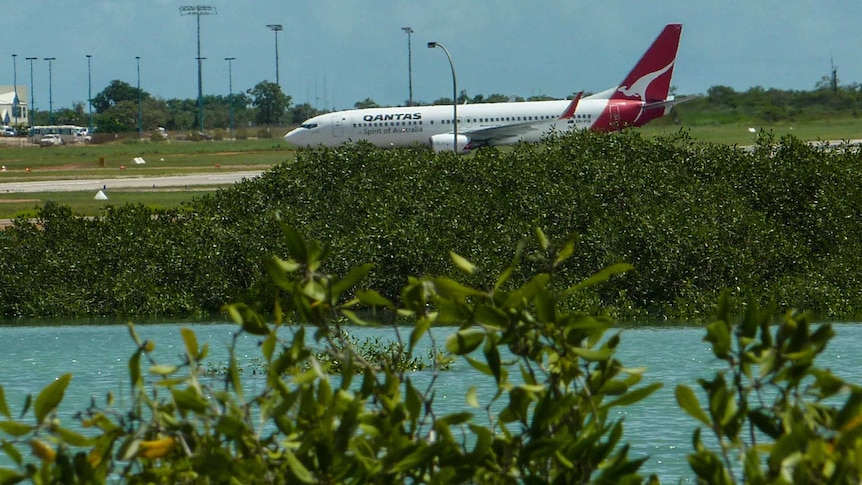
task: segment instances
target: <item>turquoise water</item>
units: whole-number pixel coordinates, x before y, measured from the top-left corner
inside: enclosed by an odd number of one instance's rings
[[[35,394],[59,375],[71,372],[74,376],[60,409],[61,419],[69,424],[74,413],[85,408],[94,395],[101,404],[107,392],[113,392],[120,402],[128,392],[128,360],[135,350],[125,325],[67,325],[48,326],[0,327],[0,381],[13,414],[20,413],[26,394]],[[627,367],[647,367],[644,383],[663,382],[665,386],[640,404],[619,410],[625,421],[625,440],[632,444],[633,455],[650,457],[642,469],[644,473],[657,473],[664,483],[690,482],[692,476],[685,458],[691,450],[691,435],[697,423],[678,409],[674,396],[674,387],[682,382],[697,389],[697,378],[711,376],[717,365],[709,346],[702,341],[704,329],[688,327],[649,327],[624,329],[618,357]],[[179,363],[185,347],[178,330],[187,326],[196,332],[200,344],[208,343],[210,348],[209,362],[225,363],[236,327],[232,324],[217,323],[213,324],[175,324],[141,325],[136,328],[141,338],[156,341],[156,356],[161,363]],[[435,404],[438,414],[466,409],[465,396],[470,385],[477,385],[480,403],[485,404],[495,391],[493,380],[480,375],[462,363],[439,375]],[[819,362],[819,366],[831,368],[836,374],[854,382],[862,382],[862,356],[858,350],[862,341],[862,324],[839,324],[834,326],[838,334]],[[248,362],[260,355],[256,337],[244,335],[238,341],[239,363]],[[392,329],[354,328],[349,332],[359,340],[376,336],[393,337]],[[442,342],[451,329],[434,329],[438,342]],[[420,385],[428,380],[428,374],[416,373],[411,377]],[[0,456],[0,463],[7,464],[4,456]],[[410,329],[402,329],[405,337]]]

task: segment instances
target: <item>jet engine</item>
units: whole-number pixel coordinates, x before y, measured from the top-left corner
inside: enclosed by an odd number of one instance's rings
[[[430,137],[430,142],[432,149],[436,152],[453,151],[454,136],[451,134],[438,134]],[[464,135],[457,135],[457,152],[460,154],[468,153],[471,148],[470,145],[470,141],[468,137]]]

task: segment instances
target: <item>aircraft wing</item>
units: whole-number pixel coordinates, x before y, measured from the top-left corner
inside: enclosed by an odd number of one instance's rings
[[[574,115],[583,92],[579,92],[563,112],[557,119],[553,120],[533,121],[479,129],[463,132],[473,143],[478,142],[482,144],[492,140],[510,138],[526,134],[532,132],[546,129],[549,124],[556,122],[561,122],[570,120]]]

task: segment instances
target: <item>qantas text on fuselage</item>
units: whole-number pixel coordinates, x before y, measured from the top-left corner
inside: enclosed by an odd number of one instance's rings
[[[610,131],[630,126],[639,126],[668,113],[680,100],[668,95],[682,28],[681,24],[668,24],[628,75],[614,88],[583,98],[579,95],[570,100],[458,105],[456,120],[451,105],[404,108],[375,108],[340,111],[317,116],[306,121],[299,127],[284,136],[287,141],[297,146],[337,146],[346,142],[363,140],[379,147],[406,146],[420,144],[432,147],[435,151],[456,150],[461,153],[483,146],[495,146],[537,141],[549,132],[582,129]]]

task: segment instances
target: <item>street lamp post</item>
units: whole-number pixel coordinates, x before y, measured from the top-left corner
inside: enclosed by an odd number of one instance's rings
[[[232,61],[236,59],[235,57],[226,57],[225,60],[228,61],[229,69],[229,96],[228,100],[229,106],[229,132],[233,138],[234,124],[234,113],[233,109],[232,88]]]
[[[278,32],[283,31],[283,25],[279,24],[271,24],[266,26],[275,33],[275,51],[276,73],[276,84],[280,86],[279,71],[279,66],[278,43]]]
[[[92,105],[92,92],[91,69],[91,61],[92,55],[86,54],[88,70],[88,135],[93,136],[93,128]]]
[[[52,86],[52,61],[56,59],[55,57],[47,57],[43,59],[48,61],[49,71],[49,124],[52,125],[54,124],[53,111]]]
[[[36,57],[26,57],[25,59],[30,62],[30,105],[28,110],[28,114],[29,126],[31,129],[34,125],[35,117],[35,110],[33,72],[33,61],[39,59]]]
[[[409,91],[409,97],[408,106],[413,106],[413,96],[412,73],[412,49],[411,34],[414,32],[412,28],[408,26],[409,27],[402,27],[402,29],[408,36],[408,69]]]
[[[447,49],[442,44],[435,42],[429,42],[427,45],[428,48],[432,48],[439,47],[444,51],[448,59],[452,73],[453,85],[453,135],[454,141],[453,149],[457,154],[458,148],[458,131],[457,102],[457,86],[456,73],[451,56]]]
[[[204,5],[193,5],[189,6],[181,6],[179,9],[181,15],[195,15],[197,23],[197,51],[198,73],[198,94],[199,116],[199,128],[202,133],[204,130],[204,115],[203,106],[202,83],[202,60],[205,59],[201,57],[200,28],[200,17],[203,15],[216,15],[217,11],[215,7]]]
[[[12,54],[13,60],[13,113],[15,121],[15,128],[17,131],[18,127],[19,121],[18,121],[20,108],[19,105],[17,90],[17,54]]]
[[[137,72],[138,114],[137,118],[138,124],[138,128],[139,138],[143,138],[142,121],[142,93],[141,89],[140,66],[140,56],[136,56]]]

